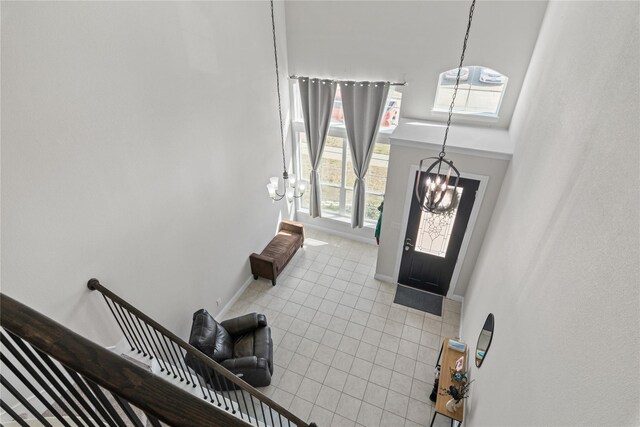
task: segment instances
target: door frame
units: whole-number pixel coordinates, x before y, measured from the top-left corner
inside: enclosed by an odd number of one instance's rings
[[[451,281],[446,297],[450,299],[461,300],[461,296],[454,296],[455,291],[461,270],[475,226],[488,184],[489,176],[481,175],[460,171],[460,177],[476,180],[480,182],[472,210],[467,225],[461,246],[452,276]],[[406,193],[400,232],[400,237],[397,250],[396,263],[394,270],[394,281],[398,284],[399,273],[409,216],[412,199],[414,195],[415,175],[418,171],[419,165],[411,165],[410,170]]]

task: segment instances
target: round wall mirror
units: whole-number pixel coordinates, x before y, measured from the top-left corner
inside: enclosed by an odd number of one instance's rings
[[[477,342],[475,358],[475,363],[477,367],[481,366],[485,358],[491,344],[494,327],[494,317],[491,312],[487,317],[487,318],[481,331]]]

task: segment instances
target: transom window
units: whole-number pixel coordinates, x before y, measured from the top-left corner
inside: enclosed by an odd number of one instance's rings
[[[458,113],[482,116],[497,117],[505,90],[508,78],[499,72],[483,66],[468,66],[461,69],[459,89],[455,100],[454,113]],[[458,69],[454,68],[440,74],[433,110],[435,111],[448,112],[450,106],[457,75]]]
[[[355,177],[345,128],[340,89],[338,85],[333,107],[331,123],[319,169],[322,195],[321,206],[323,217],[350,217],[352,212],[353,188]],[[385,110],[382,117],[374,152],[366,177],[365,214],[365,222],[376,222],[379,215],[378,208],[382,202],[386,185],[390,145],[388,137],[398,124],[401,95],[393,86],[390,88]],[[297,169],[300,179],[306,182],[308,189],[311,165],[300,105],[300,99],[297,83],[294,83],[293,89],[294,103],[293,125],[297,151]],[[310,191],[307,191],[301,199],[298,208],[303,211],[308,211]]]

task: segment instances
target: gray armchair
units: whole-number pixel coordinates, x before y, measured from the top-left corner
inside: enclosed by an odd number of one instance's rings
[[[204,308],[194,313],[189,343],[209,357],[223,366],[254,387],[269,386],[273,371],[273,343],[266,317],[262,314],[253,313],[218,323]],[[231,387],[220,376],[216,376],[212,369],[202,365],[194,358],[187,354],[185,358],[186,364],[199,374],[215,389],[226,389]]]

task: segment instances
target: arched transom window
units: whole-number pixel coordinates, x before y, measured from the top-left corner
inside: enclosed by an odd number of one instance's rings
[[[469,66],[461,68],[460,81],[453,112],[480,116],[497,117],[508,80],[506,76],[495,70],[482,66]],[[433,110],[441,112],[448,112],[457,75],[458,69],[454,68],[440,74]]]

